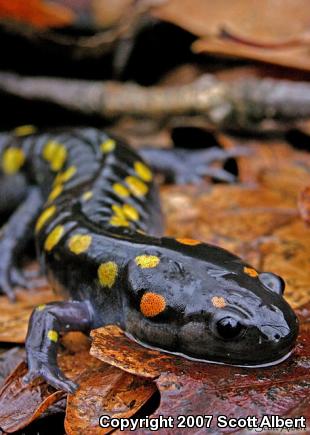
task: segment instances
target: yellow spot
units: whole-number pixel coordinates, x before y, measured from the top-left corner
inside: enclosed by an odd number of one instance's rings
[[[54,141],[48,141],[45,145],[42,152],[43,158],[50,163],[56,151],[60,144]]]
[[[147,194],[148,190],[148,186],[142,181],[135,177],[131,176],[127,176],[125,179],[125,181],[127,184],[131,192],[136,196],[143,196]]]
[[[93,192],[91,191],[87,191],[83,193],[82,198],[85,202],[86,201],[92,198],[93,196]]]
[[[149,182],[152,180],[153,176],[152,172],[149,167],[145,165],[145,164],[139,161],[138,161],[134,163],[134,167],[135,171],[140,178],[144,181]]]
[[[223,297],[219,297],[215,296],[213,297],[212,297],[211,301],[214,307],[219,308],[224,308],[226,306],[226,302],[224,298]]]
[[[11,147],[4,151],[2,161],[2,166],[4,173],[9,174],[13,174],[17,172],[23,165],[25,161],[25,155],[22,149],[15,147]]]
[[[62,192],[63,191],[63,187],[60,183],[59,185],[56,185],[49,195],[48,197],[48,201],[52,201],[58,197]]]
[[[201,244],[201,242],[197,240],[188,238],[178,238],[176,239],[179,243],[187,245],[194,246]]]
[[[104,153],[108,153],[112,152],[115,148],[116,144],[115,140],[111,139],[107,139],[107,140],[100,144],[100,150]]]
[[[111,288],[114,284],[116,280],[118,272],[118,267],[116,263],[112,261],[104,263],[103,263],[99,266],[98,271],[98,275],[99,281],[102,286],[105,286]]]
[[[255,278],[256,277],[258,276],[258,273],[254,268],[248,267],[245,266],[243,270],[244,272],[245,273],[251,277]]]
[[[109,222],[110,224],[110,225],[118,227],[128,227],[129,225],[129,223],[126,219],[119,216],[112,216]]]
[[[131,219],[129,220],[135,221],[139,220],[139,214],[135,207],[129,204],[124,204],[123,207],[123,212],[126,218]]]
[[[152,255],[140,255],[142,256],[137,256],[135,259],[136,264],[141,268],[143,269],[146,268],[154,268],[159,264],[160,260],[160,258],[156,256]]]
[[[77,170],[78,169],[74,166],[71,166],[64,171],[58,174],[55,179],[54,184],[55,185],[59,184],[64,183],[70,180],[76,172]]]
[[[37,130],[37,128],[35,126],[31,125],[22,125],[24,126],[20,126],[14,129],[13,132],[16,136],[24,136],[32,134],[36,132]]]
[[[140,229],[137,229],[136,232],[143,235],[146,235],[146,232]]]
[[[126,187],[119,183],[115,183],[112,188],[113,188],[113,190],[116,194],[117,195],[124,198],[129,196],[130,194],[129,190]]]
[[[37,306],[36,309],[38,311],[43,311],[45,309],[46,305],[47,304],[41,304]]]
[[[152,317],[156,316],[165,310],[166,304],[165,298],[161,295],[157,294],[158,293],[147,292],[142,296],[140,304],[140,310],[142,314],[146,317]]]
[[[63,166],[66,160],[67,156],[67,150],[65,146],[55,141],[48,141],[45,146],[42,154],[44,159],[50,163],[50,166],[53,171],[59,171]]]
[[[79,254],[84,252],[87,251],[92,241],[92,237],[89,235],[76,234],[71,237],[70,238],[68,244],[70,251],[78,255]]]
[[[57,225],[48,236],[45,241],[44,245],[44,249],[47,251],[50,251],[55,247],[62,237],[64,233],[64,227],[60,225]]]
[[[114,211],[115,215],[123,219],[126,219],[125,216],[123,209],[121,206],[114,204],[112,206],[112,210]]]
[[[54,330],[49,330],[47,335],[50,340],[56,343],[58,340],[58,332]]]
[[[37,232],[39,232],[48,220],[55,214],[56,210],[56,206],[55,205],[51,205],[53,206],[49,207],[42,212],[38,219],[36,223],[35,230]]]

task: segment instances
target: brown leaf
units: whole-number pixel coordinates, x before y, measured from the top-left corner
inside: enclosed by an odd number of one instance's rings
[[[302,406],[303,412],[309,412],[309,405],[306,401],[310,393],[310,351],[309,328],[304,322],[297,348],[293,356],[283,363],[273,367],[260,369],[249,369],[194,362],[175,356],[144,348],[126,337],[116,325],[98,329],[92,332],[93,341],[90,353],[105,362],[137,375],[154,378],[161,394],[160,406],[153,416],[173,416],[176,423],[178,415],[206,415],[210,414],[214,415],[213,424],[217,416],[222,414],[232,417],[245,417],[250,414],[260,417],[265,414],[292,415]],[[181,428],[177,433],[186,433]],[[309,313],[310,306],[304,308]]]
[[[2,430],[10,433],[23,428],[27,426],[42,414],[50,406],[58,401],[65,396],[65,392],[53,388],[40,378],[26,384],[22,381],[23,376],[27,373],[27,365],[22,361],[6,380],[0,392],[0,426]],[[80,333],[69,333],[64,343],[69,343],[73,335],[78,336],[79,346],[76,338],[74,339],[76,350],[75,354],[70,348],[70,343],[62,352],[59,356],[58,361],[61,368],[69,378],[76,379],[81,372],[89,367],[98,367],[102,364],[97,360],[89,355],[89,343]]]
[[[74,16],[72,11],[64,6],[52,1],[47,2],[43,0],[27,0],[26,2],[23,0],[0,0],[0,19],[10,19],[27,23],[39,28],[62,27],[72,23]]]
[[[6,296],[0,296],[0,341],[12,343],[24,343],[27,331],[29,318],[33,309],[38,305],[61,299],[45,284],[30,290],[26,290],[16,289],[16,302],[10,302]]]
[[[221,55],[238,58],[254,60],[281,66],[299,69],[299,70],[310,71],[310,59],[308,46],[301,44],[289,47],[269,49],[268,48],[251,46],[224,39],[210,37],[212,38],[202,38],[194,42],[192,46],[193,52],[197,54],[207,53],[217,55]]]
[[[260,2],[253,0],[235,0],[233,5],[227,0],[219,0],[215,2],[200,0],[168,0],[158,7],[153,9],[153,14],[160,18],[181,26],[197,36],[218,35],[223,28],[229,29],[231,33],[240,37],[251,39],[265,44],[272,43],[278,43],[299,37],[308,41],[307,37],[309,30],[309,19],[310,15],[307,0],[284,0],[279,3],[275,4],[273,0],[260,0]]]
[[[67,377],[76,381],[80,386],[76,393],[69,396],[66,420],[66,429],[68,434],[105,433],[98,425],[99,417],[103,414],[118,417],[129,417],[136,413],[153,394],[156,390],[155,384],[143,378],[134,376],[103,363],[89,354],[89,339],[80,333],[69,333],[61,340],[64,347],[58,357],[59,365]],[[24,384],[22,380],[28,369],[23,361],[10,375],[0,392],[0,428],[10,433],[25,427],[44,413],[50,406],[66,396],[65,392],[56,390],[40,378],[35,380],[28,384]]]
[[[302,190],[298,199],[298,206],[302,219],[308,224],[310,224],[310,186],[307,186]]]
[[[158,18],[171,22],[202,38],[194,43],[193,50],[200,53],[205,52],[235,56],[259,60],[266,62],[310,70],[310,57],[308,52],[309,36],[309,8],[306,0],[284,0],[280,3],[276,3],[272,0],[263,0],[259,2],[252,0],[236,0],[232,7],[230,1],[222,0],[215,2],[200,0],[169,0],[153,10],[153,14]]]
[[[80,386],[76,394],[68,396],[68,400],[67,411],[65,423],[66,432],[68,435],[101,434],[110,432],[112,428],[100,428],[98,423],[100,415],[107,415],[118,418],[128,418],[135,414],[142,406],[153,394],[157,390],[155,384],[141,377],[134,376],[121,370],[107,364],[101,364],[100,368],[90,369],[84,372],[79,379]]]
[[[27,365],[22,361],[6,381],[0,392],[0,425],[1,429],[9,433],[14,432],[28,425],[45,411],[49,406],[62,398],[66,394],[62,391],[55,391],[55,389],[49,386],[39,378],[28,385],[22,382],[22,378],[27,372]]]

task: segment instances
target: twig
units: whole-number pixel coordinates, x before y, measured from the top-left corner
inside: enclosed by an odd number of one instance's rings
[[[161,118],[169,116],[184,115],[204,115],[209,121],[218,126],[245,128],[251,128],[267,120],[275,120],[281,123],[298,120],[310,116],[310,83],[268,79],[253,79],[239,80],[229,83],[218,79],[211,75],[204,75],[190,84],[170,87],[144,87],[134,84],[123,84],[116,82],[107,82],[51,78],[21,77],[12,73],[0,72],[0,89],[10,94],[27,99],[54,103],[64,108],[86,114],[94,114],[109,118],[113,118],[126,115],[141,117]]]

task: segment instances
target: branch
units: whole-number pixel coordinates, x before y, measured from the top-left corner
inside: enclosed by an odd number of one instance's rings
[[[282,123],[299,120],[310,116],[310,84],[308,83],[269,79],[246,79],[229,82],[222,81],[211,75],[204,75],[190,84],[170,87],[143,87],[135,84],[79,80],[52,78],[22,77],[12,73],[0,72],[0,90],[12,95],[26,99],[42,101],[56,104],[69,110],[89,115],[98,115],[108,118],[113,118],[128,115],[143,117],[160,118],[179,115],[204,115],[209,121],[218,126],[245,128],[251,128],[267,120],[272,120]]]

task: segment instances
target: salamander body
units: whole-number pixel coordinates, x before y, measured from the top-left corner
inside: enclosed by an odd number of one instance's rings
[[[0,245],[12,253],[9,259],[3,257],[0,262],[0,283],[9,295],[11,285],[18,283],[14,256],[19,250],[21,236],[30,233],[33,225],[40,264],[53,287],[67,295],[70,300],[37,307],[32,314],[26,343],[29,371],[26,381],[41,375],[54,386],[72,391],[76,386],[59,371],[56,360],[57,344],[60,333],[70,330],[87,331],[108,324],[118,324],[131,336],[143,344],[189,357],[213,362],[247,366],[270,365],[285,359],[294,347],[298,331],[298,322],[294,313],[283,297],[284,281],[275,274],[258,271],[233,254],[223,249],[192,239],[162,237],[162,220],[152,169],[139,154],[120,141],[98,130],[89,128],[38,134],[29,125],[11,135],[3,134],[0,139],[1,165],[1,185],[22,175],[33,188],[26,202],[16,209],[25,225],[13,224],[14,214],[2,234]],[[151,156],[157,170],[167,168],[167,158],[171,165],[171,170],[180,173],[181,159],[172,160],[150,151],[141,154],[147,158]],[[206,158],[206,168],[211,161]],[[4,195],[0,187],[0,197]]]

